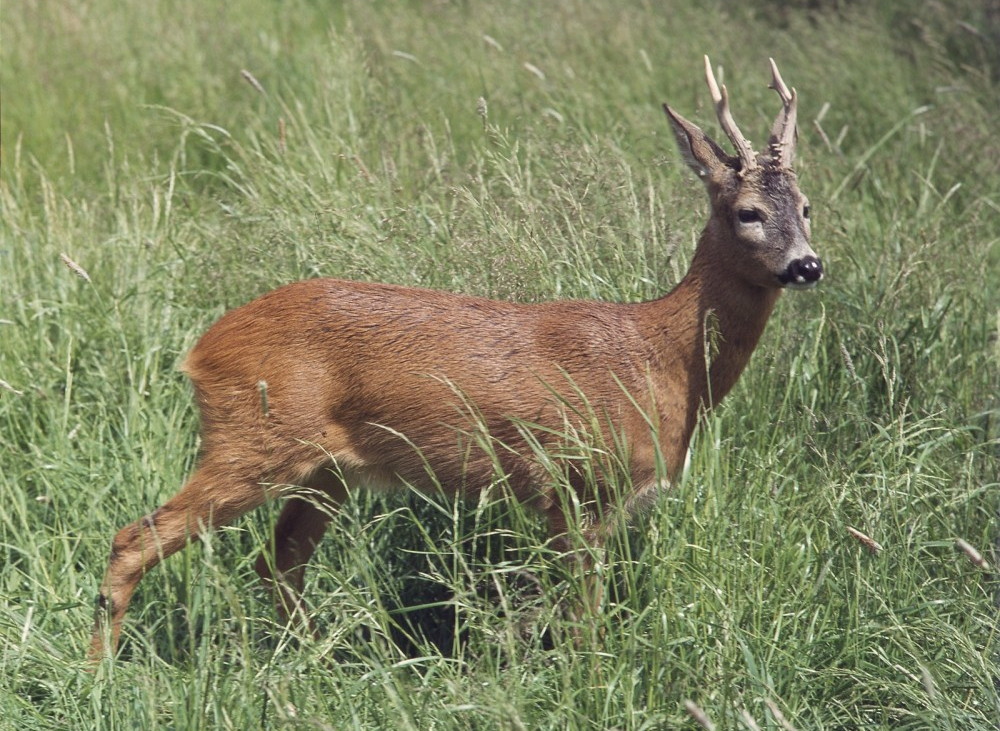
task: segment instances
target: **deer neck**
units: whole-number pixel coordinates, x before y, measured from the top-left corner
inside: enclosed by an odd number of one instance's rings
[[[682,395],[690,422],[700,409],[710,409],[721,401],[736,383],[758,343],[780,293],[779,289],[756,286],[743,279],[724,256],[725,243],[714,237],[709,226],[703,233],[689,271],[676,288],[663,297],[647,304],[653,309],[648,320],[658,332],[650,339],[655,344],[651,362],[655,377],[675,394]]]

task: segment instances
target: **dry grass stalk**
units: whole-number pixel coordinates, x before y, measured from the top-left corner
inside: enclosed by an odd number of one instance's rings
[[[263,95],[267,93],[262,85],[250,71],[246,69],[241,69],[240,73],[243,79],[249,83],[256,91]]]
[[[796,727],[794,726],[786,719],[781,711],[773,701],[769,699],[765,699],[765,702],[778,724],[787,731],[797,731]]]
[[[494,38],[490,35],[484,34],[482,37],[485,43],[493,48],[498,51],[502,52],[503,48],[499,42]]]
[[[523,66],[526,70],[534,75],[539,79],[544,81],[546,78],[545,74],[540,68],[529,62],[525,62]]]
[[[702,708],[690,700],[685,700],[684,705],[686,710],[699,725],[707,731],[714,731],[715,725],[709,718]]]
[[[75,274],[88,283],[91,283],[91,279],[88,273],[65,253],[60,253],[60,258],[65,265]]]
[[[21,391],[15,388],[10,384],[4,380],[0,379],[0,389],[6,390],[16,395],[23,395],[23,391]]]
[[[990,567],[988,562],[979,551],[963,539],[956,539],[955,544],[956,549],[964,553],[974,565],[987,571]]]
[[[746,708],[740,708],[740,714],[744,722],[751,731],[760,731],[760,727]]]
[[[876,554],[883,550],[883,546],[873,539],[860,531],[848,525],[846,529],[851,536],[852,536],[865,546],[865,547],[871,554]]]

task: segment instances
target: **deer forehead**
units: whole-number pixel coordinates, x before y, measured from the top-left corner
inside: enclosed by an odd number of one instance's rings
[[[729,189],[728,201],[734,210],[744,208],[770,210],[780,210],[789,207],[797,208],[805,201],[805,197],[799,189],[795,173],[790,170],[771,167],[762,167],[748,172],[738,183]]]

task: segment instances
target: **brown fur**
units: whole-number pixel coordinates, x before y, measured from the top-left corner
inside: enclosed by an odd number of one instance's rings
[[[781,289],[779,276],[796,257],[812,256],[797,183],[791,170],[766,164],[746,172],[692,124],[667,109],[684,156],[708,186],[712,210],[688,273],[673,291],[658,300],[635,304],[571,301],[524,305],[416,288],[325,279],[304,280],[282,287],[226,314],[207,331],[185,361],[201,413],[203,450],[197,469],[178,494],[153,513],[122,529],[114,538],[91,648],[95,659],[115,649],[122,619],[136,585],[147,571],[200,534],[232,520],[296,484],[326,497],[326,505],[292,497],[275,526],[275,558],[260,558],[257,571],[276,590],[280,612],[298,613],[305,566],[347,486],[409,484],[426,490],[439,486],[458,495],[473,494],[498,481],[498,469],[482,440],[490,439],[510,493],[542,511],[555,537],[567,532],[565,504],[529,445],[529,436],[555,452],[567,430],[588,433],[601,445],[624,444],[622,459],[634,492],[624,498],[627,507],[647,500],[679,473],[700,411],[719,403],[739,378],[765,327]],[[599,518],[613,505],[607,481],[588,482],[567,466],[570,482],[593,516],[585,535],[599,543],[605,525]],[[742,227],[735,219],[738,209],[751,206],[768,214],[761,228]]]

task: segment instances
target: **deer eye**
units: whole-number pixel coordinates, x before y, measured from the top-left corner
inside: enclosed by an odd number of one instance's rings
[[[747,224],[761,222],[762,218],[759,210],[755,209],[739,209],[737,213],[738,220],[742,223]]]
[[[810,218],[811,210],[811,208],[808,204],[803,207],[802,214],[803,218],[808,219]]]

